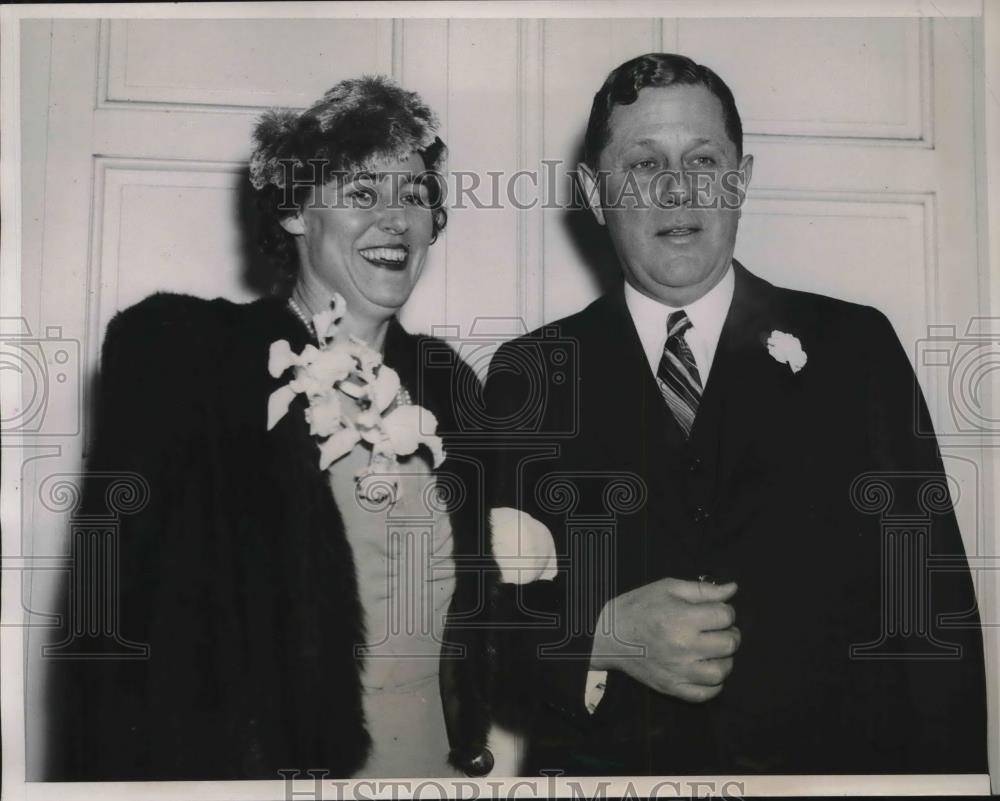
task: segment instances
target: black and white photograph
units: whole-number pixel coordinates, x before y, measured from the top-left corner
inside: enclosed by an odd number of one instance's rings
[[[989,794],[1000,785],[1000,499],[1000,3],[990,0],[556,2],[372,2],[5,5],[0,11],[0,273],[2,796],[6,799],[464,799]]]

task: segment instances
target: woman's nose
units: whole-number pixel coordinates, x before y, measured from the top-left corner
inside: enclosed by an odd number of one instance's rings
[[[399,235],[405,232],[408,228],[408,223],[405,213],[405,209],[401,204],[395,203],[390,203],[382,208],[380,212],[379,225],[380,229],[388,233]]]

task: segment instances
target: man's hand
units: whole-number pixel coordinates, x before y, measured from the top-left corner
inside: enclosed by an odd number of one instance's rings
[[[727,602],[737,591],[736,583],[716,584],[665,578],[623,594],[609,601],[602,610],[592,652],[591,668],[597,670],[619,669],[654,690],[692,702],[704,702],[718,695],[733,666],[733,656],[740,643],[740,632],[735,626],[735,611]],[[645,651],[641,654],[635,646],[641,646]]]

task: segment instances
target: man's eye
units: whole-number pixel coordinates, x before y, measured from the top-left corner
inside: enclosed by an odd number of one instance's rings
[[[657,163],[654,159],[648,158],[644,158],[635,162],[631,165],[631,169],[636,170],[656,169]]]
[[[690,162],[692,166],[705,168],[716,166],[716,161],[712,156],[702,155],[693,158]]]

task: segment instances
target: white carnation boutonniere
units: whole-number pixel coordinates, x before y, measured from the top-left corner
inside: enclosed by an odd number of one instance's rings
[[[770,333],[766,343],[769,353],[779,363],[787,364],[793,373],[797,373],[806,365],[808,358],[798,338],[791,334],[775,330]]]
[[[309,404],[304,414],[311,432],[320,442],[319,469],[324,470],[359,446],[367,448],[371,453],[369,465],[356,474],[362,497],[375,502],[386,500],[386,482],[370,480],[398,474],[398,457],[411,455],[422,445],[430,451],[435,469],[442,464],[446,456],[441,438],[436,434],[437,420],[430,411],[411,402],[395,370],[383,364],[381,354],[356,337],[337,337],[346,306],[344,298],[338,293],[334,297],[331,309],[312,316],[320,347],[308,344],[299,355],[294,353],[286,340],[275,341],[270,347],[268,369],[273,378],[279,378],[288,370],[293,370],[293,378],[284,386],[274,391],[268,401],[267,429],[271,430],[287,413],[292,400],[300,393],[305,394]],[[344,404],[356,404],[356,413],[348,414]],[[391,484],[398,490],[398,481]]]

